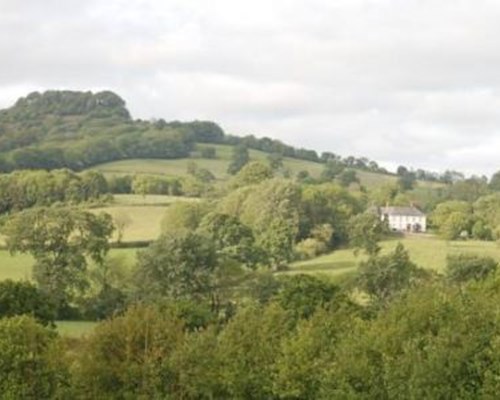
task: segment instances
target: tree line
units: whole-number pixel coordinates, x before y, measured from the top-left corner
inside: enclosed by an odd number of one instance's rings
[[[211,308],[202,289],[187,297],[183,295],[184,284],[205,284],[199,274],[194,282],[179,270],[177,275],[163,274],[160,282],[166,289],[154,299],[146,298],[98,325],[88,336],[77,340],[58,337],[50,326],[45,327],[31,316],[17,316],[15,310],[0,319],[1,391],[12,398],[73,398],[274,399],[311,399],[352,398],[356,399],[443,398],[495,398],[498,392],[499,354],[497,339],[500,332],[497,263],[477,256],[451,258],[443,276],[421,269],[414,265],[403,247],[399,245],[393,252],[385,255],[374,254],[361,264],[357,274],[339,283],[332,283],[329,279],[305,275],[279,276],[264,272],[256,273],[243,285],[236,279],[243,300],[224,310]],[[361,290],[368,296],[367,301],[359,302],[352,296],[353,290]],[[209,260],[209,249],[203,244],[194,258],[203,252],[203,260]],[[13,303],[0,295],[0,310]],[[191,258],[186,255],[174,261],[179,265]],[[2,283],[3,288],[21,286],[26,284]],[[164,257],[180,257],[171,253],[162,253]],[[175,279],[177,284],[167,283],[167,279]]]

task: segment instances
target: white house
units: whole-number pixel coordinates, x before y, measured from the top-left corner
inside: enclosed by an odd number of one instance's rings
[[[379,210],[379,215],[383,221],[387,221],[389,228],[395,231],[412,232],[425,232],[427,227],[426,222],[426,215],[421,211],[412,205],[411,207],[381,207]]]

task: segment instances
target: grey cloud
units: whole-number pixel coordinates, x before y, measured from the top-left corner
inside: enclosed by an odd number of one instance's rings
[[[0,106],[7,107],[27,91],[53,88],[98,89],[110,88],[125,97],[133,114],[139,118],[162,117],[170,119],[214,119],[232,133],[267,135],[301,146],[369,157],[386,165],[402,164],[437,169],[455,168],[469,172],[489,174],[500,167],[495,153],[500,143],[500,81],[499,4],[491,0],[466,1],[396,0],[316,0],[234,1],[170,0],[165,2],[150,0],[68,1],[0,0]]]

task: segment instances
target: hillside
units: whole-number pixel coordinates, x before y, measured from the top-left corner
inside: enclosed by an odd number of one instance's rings
[[[154,159],[135,159],[123,160],[100,164],[91,168],[103,173],[108,176],[113,175],[125,175],[129,174],[136,175],[163,175],[171,177],[181,177],[187,175],[188,167],[190,163],[195,162],[200,168],[204,168],[213,173],[218,180],[227,180],[230,176],[227,171],[230,162],[233,146],[227,145],[210,145],[197,143],[189,156],[185,158],[168,160]],[[284,157],[283,162],[284,169],[290,172],[292,176],[296,176],[300,171],[306,171],[314,178],[319,178],[321,173],[324,168],[324,164],[310,161]],[[368,188],[373,188],[382,184],[396,182],[396,176],[360,170],[357,170],[357,175],[362,185]],[[249,153],[251,161],[262,161],[266,162],[268,156],[265,152],[251,149]],[[216,158],[212,159],[203,158],[200,154],[201,148],[212,147],[216,149]]]
[[[68,91],[49,91],[42,93],[34,92],[19,100],[11,107],[0,111],[0,171],[7,172],[18,169],[44,169],[67,168],[79,170],[110,162],[140,159],[167,160],[178,160],[196,156],[201,143],[213,145],[227,145],[218,149],[220,160],[227,160],[230,153],[228,146],[241,145],[266,154],[275,153],[286,157],[286,166],[293,171],[307,170],[314,176],[326,161],[333,161],[346,167],[364,171],[380,173],[389,176],[387,171],[366,158],[347,157],[343,158],[331,152],[325,152],[319,155],[313,150],[297,148],[269,138],[243,137],[227,135],[217,124],[207,121],[182,122],[176,121],[167,122],[162,119],[151,121],[134,120],[127,109],[124,100],[114,93],[107,91],[97,93]],[[223,169],[217,159],[213,164],[214,173],[220,176]],[[256,159],[263,154],[253,152]],[[111,169],[121,168],[112,164]]]

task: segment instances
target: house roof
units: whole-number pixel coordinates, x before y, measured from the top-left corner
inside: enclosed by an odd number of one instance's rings
[[[409,216],[422,217],[426,215],[421,211],[415,207],[411,206],[413,207],[382,207],[380,208],[380,212],[383,216],[385,214],[393,216]]]

